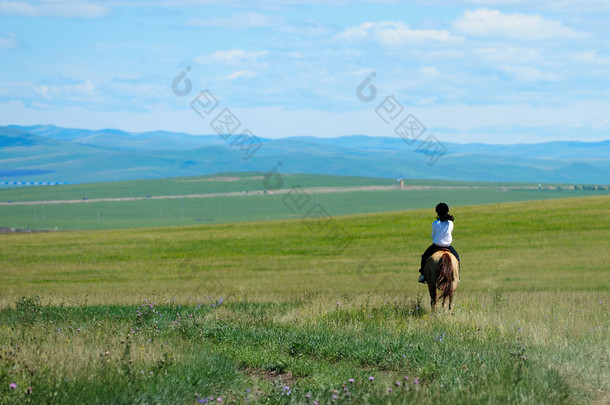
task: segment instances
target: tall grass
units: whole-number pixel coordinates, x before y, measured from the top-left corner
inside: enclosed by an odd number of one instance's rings
[[[426,288],[416,283],[418,257],[428,244],[429,224],[434,214],[426,210],[331,219],[344,233],[327,234],[301,221],[137,230],[3,235],[0,250],[0,403],[200,403],[220,400],[224,403],[443,403],[474,404],[507,403],[579,404],[607,400],[610,391],[608,303],[610,299],[608,275],[609,198],[590,198],[456,208],[455,244],[462,258],[462,276],[454,314],[430,312]]]
[[[607,302],[591,293],[500,293],[466,294],[452,317],[445,313],[431,314],[418,297],[381,297],[374,294],[342,297],[332,304],[325,295],[285,297],[284,302],[212,301],[193,306],[147,302],[139,306],[41,306],[33,319],[18,309],[7,308],[0,312],[0,339],[2,346],[0,399],[2,403],[42,402],[63,403],[149,403],[193,403],[197,398],[221,397],[225,403],[292,403],[335,402],[374,403],[382,402],[531,403],[587,403],[608,390]]]

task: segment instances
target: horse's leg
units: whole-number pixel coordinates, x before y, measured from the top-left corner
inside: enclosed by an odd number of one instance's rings
[[[436,309],[435,308],[437,297],[436,285],[430,282],[428,284],[429,292],[431,299],[431,310],[433,311]]]
[[[458,268],[454,267],[453,276],[453,280],[449,296],[449,309],[452,314],[453,312],[453,304],[452,306],[453,295],[458,286],[459,280],[459,263],[458,261],[457,267]]]

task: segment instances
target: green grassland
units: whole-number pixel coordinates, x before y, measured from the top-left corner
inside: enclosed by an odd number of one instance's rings
[[[395,179],[297,174],[271,176],[264,173],[227,173],[217,175],[157,180],[145,180],[109,183],[13,188],[0,190],[0,226],[25,229],[103,229],[189,225],[204,223],[228,223],[277,219],[296,219],[306,217],[314,206],[321,207],[326,215],[335,216],[426,208],[442,200],[453,206],[574,197],[610,194],[608,187],[575,190],[573,185],[539,186],[525,183],[475,183],[425,180],[406,180],[404,189],[399,188]],[[140,198],[132,201],[98,201],[118,198]],[[49,202],[72,200],[78,203],[53,204]],[[337,190],[345,187],[360,187],[347,192]],[[31,205],[18,204],[25,201],[35,202]],[[300,204],[294,204],[297,195]],[[373,189],[383,185],[386,189]],[[326,188],[323,193],[319,187]]]
[[[462,259],[462,280],[457,291],[455,313],[430,313],[426,287],[416,282],[419,256],[428,244],[433,209],[359,215],[231,224],[0,235],[0,403],[200,403],[207,402],[238,403],[353,403],[562,404],[607,403],[610,393],[609,303],[610,299],[610,196],[598,196],[470,206],[452,205],[455,220],[454,244]],[[437,202],[433,194],[428,207]]]
[[[69,185],[17,187],[0,189],[0,201],[28,201],[77,200],[84,199],[159,196],[223,193],[250,191],[262,191],[266,188],[264,181],[266,173],[230,172],[209,175],[160,179],[74,184]],[[281,174],[281,185],[284,189],[296,186],[307,187],[389,185],[396,185],[396,179],[373,178],[367,177],[299,174]],[[412,180],[414,184],[443,184],[444,182],[417,180]],[[274,188],[277,182],[271,173],[267,184]],[[456,184],[470,184],[457,181]]]

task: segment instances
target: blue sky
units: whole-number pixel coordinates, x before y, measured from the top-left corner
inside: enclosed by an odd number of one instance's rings
[[[255,135],[270,138],[304,135],[325,137],[359,134],[396,137],[393,129],[375,111],[390,96],[425,126],[428,132],[447,142],[515,143],[560,140],[592,141],[610,139],[610,2],[603,0],[498,0],[366,1],[214,0],[86,1],[76,0],[0,1],[0,124],[47,124],[94,129],[117,128],[133,131],[165,130],[204,134],[214,133],[208,123],[213,117],[200,118],[189,105],[201,90],[207,90],[219,103],[218,109],[227,108]],[[374,72],[375,99],[363,102],[356,94],[357,86]],[[184,71],[192,90],[183,96],[172,90],[172,81]]]

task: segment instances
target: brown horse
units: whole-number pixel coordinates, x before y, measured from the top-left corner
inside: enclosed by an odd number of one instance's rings
[[[442,305],[445,308],[447,297],[449,300],[449,310],[452,311],[452,302],[453,294],[457,287],[459,279],[459,263],[455,256],[447,249],[443,249],[434,253],[426,262],[424,268],[424,276],[427,283],[431,299],[431,308],[433,312],[437,301],[437,289],[441,291]]]

